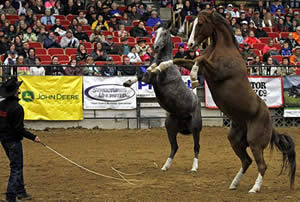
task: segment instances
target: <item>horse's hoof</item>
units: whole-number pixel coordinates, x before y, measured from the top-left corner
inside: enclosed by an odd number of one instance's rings
[[[260,190],[253,188],[247,193],[253,194],[254,193],[258,193]]]
[[[169,169],[166,167],[162,167],[161,170],[165,172],[166,171]]]
[[[237,190],[237,187],[239,186],[234,185],[230,185],[229,190]]]
[[[192,168],[191,171],[192,172],[197,172],[197,169],[196,168]]]

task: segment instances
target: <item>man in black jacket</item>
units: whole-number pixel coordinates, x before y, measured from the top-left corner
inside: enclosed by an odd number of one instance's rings
[[[24,111],[22,106],[18,102],[19,86],[23,83],[16,80],[18,79],[12,78],[5,82],[0,88],[0,96],[5,99],[0,102],[0,139],[1,143],[10,162],[10,175],[6,195],[6,202],[12,202],[19,201],[16,199],[28,199],[32,196],[26,192],[24,184],[23,173],[23,156],[22,141],[23,137],[24,137],[36,142],[40,142],[39,137],[26,130],[24,127]]]
[[[130,29],[130,35],[134,37],[150,37],[150,36],[146,29],[145,30],[144,22],[140,21],[138,25]]]

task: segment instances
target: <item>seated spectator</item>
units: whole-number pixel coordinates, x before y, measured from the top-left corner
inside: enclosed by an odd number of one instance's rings
[[[293,16],[290,14],[288,14],[284,17],[286,17],[285,24],[286,29],[289,31],[290,27],[292,27],[292,20]]]
[[[14,40],[13,41],[16,48],[17,53],[20,54],[23,50],[23,45],[22,41],[19,36],[16,36]],[[0,43],[0,49],[2,45]]]
[[[91,43],[98,42],[104,43],[103,42],[105,41],[105,37],[102,32],[101,30],[95,29],[91,35],[90,34],[89,40]]]
[[[119,52],[119,48],[117,44],[113,42],[113,37],[112,35],[108,35],[106,38],[106,40],[103,44],[103,48],[106,52],[108,54],[118,54]]]
[[[249,61],[253,61],[253,60],[255,57],[256,56],[255,53],[254,54],[250,48],[249,44],[245,43],[247,44],[244,44],[243,51],[242,49],[241,54],[247,65]]]
[[[230,16],[234,18],[239,17],[236,13],[233,8],[233,5],[232,4],[228,4],[227,7],[224,12],[226,15],[226,13],[230,13],[232,15]]]
[[[273,39],[269,39],[268,44],[264,46],[263,51],[262,50],[263,55],[268,52],[270,52],[272,56],[273,55],[278,55],[278,50],[274,45],[274,41]]]
[[[153,62],[155,58],[154,57],[154,53],[152,47],[149,46],[146,51],[146,55],[145,53],[144,58],[147,56],[151,57],[150,58],[150,62],[152,63]]]
[[[136,6],[132,6],[131,10],[132,11],[128,13],[128,16],[131,21],[136,20],[140,20],[142,16],[137,12],[137,7]]]
[[[232,23],[231,22],[232,17],[230,12],[229,12],[225,14],[225,18],[228,23]]]
[[[293,38],[299,45],[300,43],[300,25],[299,25],[296,30],[297,31],[293,33]]]
[[[271,13],[267,12],[264,14],[263,23],[263,27],[273,27],[274,25],[273,19]]]
[[[300,46],[296,46],[294,54],[290,57],[290,63],[293,65],[297,65],[295,64],[300,63]]]
[[[128,55],[128,54],[130,51],[130,46],[128,44],[128,39],[127,37],[123,37],[122,39],[121,37],[121,43],[122,43],[119,47],[119,55]]]
[[[25,58],[24,63],[24,64],[29,65],[35,65],[35,60],[36,58],[35,53],[35,49],[33,48],[29,48],[29,53],[28,57]]]
[[[96,42],[95,47],[91,54],[91,55],[95,61],[105,61],[107,56],[107,54],[105,50],[104,50],[101,42]]]
[[[119,29],[117,33],[118,33],[118,37],[124,37],[122,38],[126,37],[129,37],[129,33],[125,30],[125,25],[124,24],[120,24],[119,27]]]
[[[147,22],[147,21],[151,16],[152,10],[152,6],[151,5],[147,5],[146,10],[142,15],[141,20],[141,21],[146,22]],[[183,5],[182,3],[182,7],[183,9]],[[128,26],[127,24],[126,26]]]
[[[255,35],[253,31],[250,31],[249,34],[249,36],[245,38],[244,42],[243,43],[249,44],[250,48],[253,48],[253,44],[257,43],[261,43],[261,41],[255,37]]]
[[[110,31],[118,31],[119,29],[119,23],[117,18],[114,14],[113,16],[111,16],[109,24],[108,22],[109,30]]]
[[[184,47],[184,44],[178,46],[178,51],[175,55],[174,59],[179,58],[184,58],[186,55]]]
[[[87,63],[85,67],[83,69],[83,75],[90,76],[101,76],[101,72],[100,68],[95,66],[94,60],[93,57],[89,56],[87,59]]]
[[[242,33],[240,29],[236,29],[235,32],[235,37],[238,43],[240,44],[244,42],[244,37],[243,39]]]
[[[196,53],[195,49],[190,49],[192,48],[188,49],[186,54],[185,59],[187,59],[194,60],[196,57]]]
[[[75,3],[74,4],[78,11],[79,10],[80,11],[81,10],[85,10],[85,6],[83,2],[80,0],[75,0]]]
[[[151,16],[147,21],[146,24],[146,26],[153,27],[162,23],[161,19],[158,17],[158,13],[156,11],[152,11]]]
[[[12,52],[10,49],[8,52],[7,50],[7,55],[6,59],[5,59],[3,64],[6,65],[14,65],[16,62],[18,55],[16,51],[12,50]]]
[[[78,25],[79,25],[79,20],[78,22],[77,18],[73,17],[75,18],[72,18],[70,25],[69,24],[68,29],[72,30],[73,34],[75,32]]]
[[[134,65],[130,63],[130,58],[127,56],[125,56],[124,59],[122,66],[119,66],[118,68],[120,72],[121,75],[124,76],[131,76],[136,75],[137,69],[138,68]]]
[[[276,24],[275,25],[274,30],[273,28],[273,32],[288,32],[288,30],[285,24],[285,20],[284,22],[285,17],[283,16],[282,15],[279,19],[278,23]]]
[[[24,37],[23,42],[35,42],[37,41],[37,37],[35,33],[32,32],[32,28],[29,26],[28,28],[27,26],[26,33],[24,33]]]
[[[18,56],[16,51],[16,47],[15,44],[10,44],[9,49],[10,50],[6,51],[2,62],[5,61],[5,60],[8,56],[10,51],[11,52],[16,52],[16,58]]]
[[[136,51],[139,55],[141,57],[145,55],[147,50],[149,46],[149,45],[146,44],[146,40],[142,38],[141,38],[136,42],[139,43],[135,45],[136,49]]]
[[[103,15],[98,15],[97,20],[94,22],[93,23],[91,27],[92,30],[96,30],[95,29],[108,31],[109,29],[109,27],[106,21],[104,21]]]
[[[45,71],[44,67],[40,66],[41,64],[41,59],[38,57],[35,58],[35,64],[38,66],[34,66],[30,67],[30,75],[37,76],[45,76]]]
[[[48,36],[46,32],[45,28],[41,28],[41,29],[38,34],[37,37],[37,42],[43,43],[44,41]]]
[[[0,54],[1,54],[5,53],[8,49],[8,36],[6,35],[4,35],[0,37]]]
[[[46,49],[51,48],[61,48],[60,44],[58,42],[58,38],[54,33],[53,31],[50,31],[47,38],[44,41],[44,46]]]
[[[79,65],[78,67],[78,63],[76,59],[71,59],[70,63],[69,61],[69,67],[68,65],[65,69],[65,75],[72,76],[78,76],[83,75],[82,73],[82,69]]]
[[[104,20],[106,21],[110,20],[110,16],[111,18],[109,11],[110,13],[110,7],[109,7],[106,5],[105,5],[101,8],[103,8],[103,12],[102,13]]]
[[[17,75],[20,76],[26,75],[30,75],[30,70],[28,66],[21,66],[19,65],[24,65],[24,57],[21,55],[19,55],[16,62],[16,65],[18,65],[17,68]]]
[[[83,11],[80,11],[79,13],[79,17],[78,15],[77,19],[80,25],[88,25],[88,20],[86,19]]]
[[[118,4],[114,2],[113,2],[111,6],[110,15],[112,16],[116,15],[114,16],[121,16],[121,12],[122,11],[118,10]]]
[[[293,19],[292,24],[289,28],[288,31],[291,32],[296,32],[298,26],[297,23],[296,19]]]
[[[277,68],[276,66],[272,66],[274,65],[273,60],[271,55],[270,58],[269,56],[265,65],[267,66],[262,67],[263,75],[264,76],[274,76],[278,75],[277,72]]]
[[[97,20],[97,12],[95,11],[95,7],[93,6],[87,7],[88,9],[87,8],[86,19],[88,20],[88,24],[91,25],[92,25],[93,22]],[[97,1],[100,2],[102,1]]]
[[[46,10],[48,8],[50,8],[50,9],[55,7],[55,0],[50,0],[46,1],[44,7],[45,5]]]
[[[79,40],[73,36],[73,34],[71,30],[67,30],[66,35],[62,37],[60,44],[61,47],[64,48],[77,48],[79,45]]]
[[[56,15],[64,15],[64,5],[60,2],[62,1],[58,0],[55,2],[55,7],[53,9],[53,14]]]
[[[133,63],[138,63],[142,62],[142,61],[137,52],[136,53],[136,49],[135,47],[131,47],[130,52],[127,56],[130,58],[130,62]]]
[[[286,42],[285,41],[280,51],[280,55],[285,56],[291,56],[292,54],[292,52],[290,48],[289,49],[289,44]]]
[[[247,21],[242,21],[241,24],[241,29],[242,35],[244,38],[248,37],[250,32],[249,28],[248,23]]]
[[[116,66],[113,62],[113,61],[112,57],[107,57],[106,62],[102,68],[101,70],[103,71],[101,72],[103,76],[111,77],[112,76],[118,76],[116,75],[120,76],[120,72],[118,70]]]
[[[4,2],[4,7],[0,10],[2,10],[1,13],[3,13],[7,15],[17,15],[17,13],[16,9],[12,6],[11,5],[11,1],[7,0]]]
[[[67,4],[64,8],[64,15],[70,15],[68,14],[74,15],[78,15],[78,11],[79,12],[77,7],[74,5],[74,1],[72,0],[68,0],[67,3]]]
[[[24,21],[20,21],[17,27],[16,28],[18,33],[22,33],[22,34],[26,32],[27,27],[28,27]]]
[[[9,41],[12,41],[17,35],[16,27],[12,24],[10,24],[8,28],[7,36],[8,36]]]
[[[239,20],[237,20],[240,25],[242,26],[243,22],[244,21],[248,22],[246,24],[248,25],[250,21],[250,17],[245,14],[247,13],[243,10],[241,10],[240,13],[240,18],[237,19]]]
[[[291,75],[295,75],[296,73],[296,69],[295,67],[291,67],[290,64],[290,62],[289,57],[284,57],[282,60],[282,64],[280,68],[278,68],[278,75],[285,76]]]
[[[128,13],[124,12],[122,19],[120,22],[120,24],[124,24],[126,26],[132,26],[132,21],[129,19],[128,14]]]
[[[262,24],[258,24],[258,26],[256,30],[254,31],[255,37],[259,39],[259,38],[264,37],[268,37],[268,35],[264,29],[263,30]]]
[[[36,5],[32,6],[33,13],[38,14],[44,14],[45,12],[45,8],[43,4],[43,0],[36,0]]]
[[[51,66],[46,67],[46,75],[64,75],[65,73],[63,68],[59,63],[58,57],[56,56],[52,56],[51,65]]]
[[[254,22],[256,27],[258,27],[260,24],[262,27],[262,19],[260,17],[260,13],[257,9],[254,13],[254,15],[251,20],[252,21]]]
[[[289,33],[287,39],[286,38],[284,42],[287,42],[289,45],[289,49],[294,50],[295,50],[295,47],[299,45],[295,39],[293,37],[293,33]]]
[[[78,25],[75,32],[74,31],[74,36],[81,42],[89,42],[89,38],[85,31],[83,31],[82,25]]]
[[[76,55],[75,56],[76,60],[78,63],[82,62],[86,62],[86,60],[88,57],[89,56],[85,46],[82,44],[80,44],[77,49]]]
[[[25,58],[26,58],[30,55],[29,54],[30,47],[28,42],[24,42],[23,45],[23,47],[20,52],[18,52],[19,57],[21,55]]]
[[[191,5],[191,1],[187,0],[184,2],[184,6],[180,13],[181,19],[181,23],[182,25],[184,21],[186,16],[196,16],[197,13],[195,8]],[[152,16],[152,13],[151,14]]]
[[[294,14],[294,20],[296,20],[298,27],[300,24],[300,13],[297,11],[295,11]]]
[[[56,20],[55,18],[55,23],[50,29],[50,31],[53,31],[56,35],[63,36],[66,34],[66,28],[61,24],[61,20],[57,18]]]
[[[130,35],[134,37],[150,37],[150,36],[145,28],[144,24],[141,20],[138,25],[130,29]]]
[[[45,15],[41,18],[41,23],[45,25],[54,25],[55,23],[55,17],[51,15],[51,11],[50,9],[46,9],[45,11]]]
[[[279,9],[281,12],[282,13],[284,14],[285,12],[285,10],[281,3],[282,2],[278,0],[274,0],[274,1],[271,5],[271,11],[269,11],[273,14]]]
[[[34,24],[32,28],[34,30],[32,31],[36,33],[40,32],[40,31],[42,28],[45,29],[47,28],[42,24],[40,20],[37,20],[35,24]]]
[[[252,62],[251,65],[256,65],[258,66],[254,66],[250,67],[250,75],[253,76],[258,76],[260,71],[259,70],[262,64],[262,62],[260,58],[260,56],[255,56],[255,58]]]
[[[275,13],[275,15],[274,13],[272,17],[274,24],[272,25],[275,25],[279,23],[279,19],[283,16],[280,9],[277,9]]]

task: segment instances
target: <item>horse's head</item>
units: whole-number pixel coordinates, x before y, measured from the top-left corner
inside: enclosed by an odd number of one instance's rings
[[[188,42],[188,46],[191,47],[201,44],[202,42],[212,35],[214,31],[213,24],[213,11],[208,10],[204,10],[200,12],[197,17],[194,21],[191,35],[190,36]]]
[[[171,23],[169,23],[169,25],[167,27],[161,26],[155,31],[155,40],[153,46],[154,50],[158,52],[160,52],[168,43],[172,43],[172,41],[170,31],[171,27]]]

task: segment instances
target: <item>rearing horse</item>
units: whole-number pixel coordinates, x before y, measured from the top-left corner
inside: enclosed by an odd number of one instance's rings
[[[296,157],[294,141],[291,137],[285,134],[279,134],[272,126],[271,116],[267,106],[261,98],[253,91],[248,80],[246,65],[240,53],[234,36],[231,27],[223,17],[219,13],[208,10],[202,10],[194,22],[193,29],[189,39],[189,46],[197,44],[199,45],[206,39],[211,38],[211,44],[206,48],[201,56],[194,60],[177,59],[173,61],[176,64],[192,70],[191,76],[195,83],[198,73],[204,76],[206,80],[214,101],[221,111],[223,111],[232,121],[232,126],[228,138],[235,153],[241,160],[242,167],[233,180],[229,188],[234,190],[238,187],[243,176],[252,162],[246,150],[249,146],[253,154],[258,170],[258,176],[254,185],[249,192],[254,193],[260,191],[263,177],[267,168],[264,158],[264,149],[270,144],[272,149],[274,145],[283,153],[283,162],[282,169],[289,165],[290,187],[293,188],[296,169]],[[158,70],[163,71],[168,68],[164,63],[155,68],[152,68],[152,73]]]

